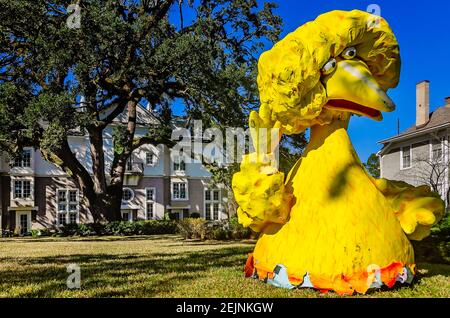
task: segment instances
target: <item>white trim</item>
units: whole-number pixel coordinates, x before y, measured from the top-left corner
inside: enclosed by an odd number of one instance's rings
[[[449,163],[450,165],[449,158],[450,154],[449,151],[449,147],[450,135],[447,134],[444,138],[443,142],[444,142],[443,154],[444,158],[445,170],[445,174],[444,185],[446,191],[449,187]],[[444,198],[444,201],[447,205],[446,199],[448,198]]]
[[[404,146],[400,147],[400,170],[406,170],[412,168],[413,164],[412,163],[412,145],[408,145],[410,146]],[[411,164],[407,167],[403,167],[403,149],[407,147],[409,147],[410,163]]]
[[[378,143],[383,144],[397,142],[401,141],[405,139],[409,139],[419,135],[422,135],[431,132],[435,130],[440,130],[443,128],[447,128],[449,125],[449,123],[445,123],[440,125],[424,129],[421,129],[414,132],[403,134],[405,135],[397,136],[393,137],[379,141],[378,142]]]
[[[34,183],[34,178],[30,176],[11,176],[10,181],[11,192],[10,195],[11,200],[21,201],[26,202],[34,202],[34,187],[35,181]],[[15,181],[29,181],[30,183],[30,197],[23,198],[23,182],[22,185],[21,189],[22,195],[22,197],[18,198],[15,197]]]
[[[191,209],[191,205],[189,204],[185,206],[176,206],[166,205],[166,209],[168,210],[179,209],[186,209],[190,210]]]
[[[30,147],[23,147],[22,151],[22,155],[19,159],[21,164],[18,166],[14,166],[15,160],[16,159],[12,159],[10,163],[11,170],[17,170],[22,169],[29,170],[33,170],[34,165],[34,161],[35,153],[34,149]],[[26,151],[30,153],[30,165],[28,166],[24,166],[23,163],[23,153]]]
[[[144,196],[145,194],[145,220],[149,220],[148,215],[148,204],[151,203],[153,207],[153,212],[152,210],[153,215],[151,219],[155,219],[156,217],[155,209],[156,207],[156,187],[147,187],[146,186]],[[147,191],[149,190],[153,190],[153,197],[150,201],[147,197]]]
[[[436,141],[437,138],[433,138],[433,137],[429,139],[429,158],[430,162],[435,162],[433,156],[433,141]],[[445,137],[438,137],[441,143],[441,157],[437,163],[441,163],[445,156],[444,151],[444,141]]]
[[[133,219],[133,209],[121,209],[121,216],[123,221],[123,215],[124,213],[128,213],[128,220],[126,221],[131,222],[135,221]]]
[[[378,152],[377,155],[379,160],[380,166],[380,178],[383,178],[383,162],[384,156],[379,153],[381,152]]]
[[[32,226],[31,221],[31,211],[27,210],[28,211],[16,211],[16,227],[15,225],[16,231],[20,231],[20,216],[22,215],[26,215],[27,217],[27,232],[23,234],[28,234],[26,233],[30,232]],[[22,235],[22,233],[19,234]]]
[[[174,201],[188,201],[189,199],[189,184],[188,180],[180,181],[179,180],[175,181],[171,180],[170,190],[171,192],[171,200]],[[174,195],[174,184],[185,184],[185,198],[175,198]]]

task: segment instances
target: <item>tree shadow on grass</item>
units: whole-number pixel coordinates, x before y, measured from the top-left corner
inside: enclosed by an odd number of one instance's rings
[[[232,267],[239,268],[243,266],[245,262],[246,254],[252,250],[252,246],[246,247],[230,247],[214,250],[192,252],[145,254],[134,255],[130,254],[115,255],[109,254],[79,254],[64,256],[26,257],[14,259],[18,266],[4,270],[0,270],[0,294],[6,293],[7,297],[9,288],[14,287],[14,296],[23,297],[48,297],[71,296],[66,286],[66,281],[69,274],[66,270],[68,264],[77,264],[81,267],[82,291],[74,291],[74,295],[94,297],[154,297],[162,292],[167,293],[174,292],[180,286],[190,282],[211,270]],[[1,258],[0,263],[11,261],[5,258]]]
[[[447,277],[450,277],[450,265],[446,264],[440,264],[422,263],[418,263],[417,266],[419,271],[421,270],[425,270],[425,272],[424,273],[418,272],[417,276],[420,281],[421,278],[425,278],[440,275]]]
[[[194,239],[186,240],[181,238],[178,242],[182,242],[182,246],[220,246],[233,245],[237,243],[241,244],[242,245],[247,245],[254,246],[256,242],[256,240],[239,240],[215,241],[211,240],[205,241],[198,239]],[[179,243],[171,243],[169,244],[164,245],[168,247],[173,246],[180,246]]]
[[[84,237],[80,236],[62,237],[47,237],[39,238],[27,237],[1,238],[0,243],[26,243],[49,242],[100,242],[123,241],[127,241],[131,242],[134,241],[163,240],[167,240],[182,241],[183,238],[173,234],[165,234],[163,235],[157,234],[153,235],[131,236],[88,236]]]

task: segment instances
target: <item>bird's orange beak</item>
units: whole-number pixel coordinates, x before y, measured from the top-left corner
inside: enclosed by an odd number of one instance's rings
[[[365,116],[377,120],[381,120],[382,116],[381,112],[390,112],[395,109],[395,105],[383,89],[381,89],[366,64],[362,61],[358,59],[342,60],[338,61],[334,72],[324,78],[324,82],[328,96],[328,102],[324,107],[331,109],[337,109]]]

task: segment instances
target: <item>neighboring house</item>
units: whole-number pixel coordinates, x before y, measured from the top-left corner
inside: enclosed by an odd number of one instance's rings
[[[450,97],[445,98],[445,105],[436,109],[430,113],[429,92],[429,81],[422,81],[416,85],[416,124],[405,131],[393,137],[380,141],[383,147],[378,154],[380,158],[380,163],[381,177],[389,179],[404,181],[416,186],[424,184],[430,185],[433,189],[438,190],[445,201],[449,187],[449,149],[450,127]]]
[[[225,207],[226,196],[220,185],[213,187],[209,184],[211,175],[199,161],[187,162],[181,157],[171,161],[170,150],[166,147],[158,147],[151,145],[146,145],[134,151],[127,165],[121,211],[123,220],[133,221],[140,220],[163,219],[167,213],[170,218],[184,218],[195,215],[208,219],[222,219],[227,218]],[[43,158],[39,151],[25,147],[22,157],[10,162],[0,158],[0,224],[2,229],[15,230],[23,234],[32,229],[50,228],[70,223],[85,223],[93,221],[91,214],[82,202],[83,193],[63,171]],[[75,132],[68,138],[71,148],[79,160],[84,163],[88,170],[93,171],[88,137],[80,132]],[[119,124],[123,117],[119,116],[115,122],[104,130],[105,169],[109,172],[113,155],[113,144],[112,137],[114,125]],[[138,125],[136,137],[145,135],[149,127],[157,122],[151,112],[141,105],[138,109]]]

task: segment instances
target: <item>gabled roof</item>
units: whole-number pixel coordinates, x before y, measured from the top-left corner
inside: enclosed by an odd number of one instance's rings
[[[403,132],[397,135],[387,139],[379,141],[379,143],[384,144],[390,143],[396,141],[404,140],[412,137],[431,132],[435,130],[450,127],[450,105],[437,108],[435,111],[430,113],[430,118],[428,122],[424,125],[420,126],[415,126],[410,127]]]
[[[142,105],[140,104],[139,103],[136,109],[137,113],[137,124],[142,126],[157,125],[159,124],[159,122],[152,112]],[[128,112],[126,108],[124,108],[126,109],[113,120],[113,124],[116,123],[120,123],[124,124],[128,123]],[[104,117],[105,115],[106,117],[109,112],[105,112]]]

